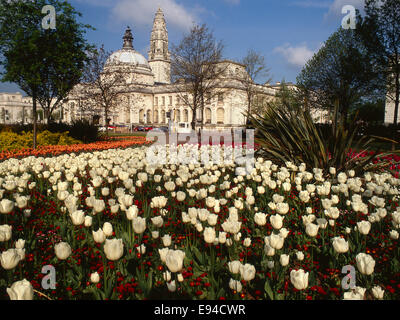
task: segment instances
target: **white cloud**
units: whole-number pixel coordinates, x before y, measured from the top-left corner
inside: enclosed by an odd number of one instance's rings
[[[364,7],[365,1],[363,0],[335,0],[331,5],[329,8],[329,11],[325,14],[324,18],[328,20],[335,19],[339,17],[345,17],[342,13],[342,8],[347,5],[351,5],[360,10],[361,12]]]
[[[290,65],[294,67],[299,68],[303,67],[308,60],[312,58],[312,57],[316,51],[314,51],[308,48],[306,44],[303,44],[299,46],[290,46],[290,44],[285,44],[285,45],[274,48],[274,52],[279,53],[285,58],[289,65]]]
[[[155,13],[160,6],[164,13],[168,26],[170,26],[185,30],[189,29],[198,19],[196,14],[196,10],[190,11],[174,0],[119,0],[113,8],[112,11],[112,19],[121,23],[132,23],[137,26],[140,25],[152,25]]]

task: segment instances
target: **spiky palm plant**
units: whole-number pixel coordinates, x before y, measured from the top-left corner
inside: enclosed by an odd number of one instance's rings
[[[249,119],[256,130],[256,141],[260,146],[260,152],[265,157],[282,164],[288,161],[298,165],[304,163],[310,168],[322,168],[326,174],[331,166],[340,171],[354,170],[360,173],[376,157],[379,152],[375,152],[371,155],[361,158],[357,157],[349,158],[348,154],[351,149],[355,150],[368,151],[372,143],[378,140],[378,137],[357,137],[358,127],[355,121],[345,126],[344,120],[337,120],[336,124],[330,128],[329,134],[323,135],[320,129],[316,125],[309,110],[303,107],[293,92],[288,89],[283,88],[277,102],[270,103],[264,114],[257,114],[249,115]],[[334,112],[337,119],[338,106]]]

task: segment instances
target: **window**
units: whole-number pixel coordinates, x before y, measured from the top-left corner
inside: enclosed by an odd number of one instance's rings
[[[144,123],[144,111],[143,109],[139,111],[139,123],[142,123],[140,124]]]
[[[176,110],[176,122],[180,122],[180,110]]]
[[[154,105],[157,106],[158,106],[158,97],[155,97]]]
[[[223,102],[223,93],[218,93],[218,102]]]
[[[159,121],[158,116],[158,112],[157,109],[154,113],[154,123],[158,123]]]
[[[165,106],[165,97],[162,97],[162,106]]]
[[[146,116],[147,120],[146,118],[148,124],[152,123],[151,122],[151,112],[149,109],[147,112],[147,118]]]
[[[180,105],[180,99],[181,98],[177,97],[177,105]]]
[[[161,112],[161,123],[165,123],[165,112],[163,109]]]
[[[169,96],[169,104],[171,107],[173,99],[172,96]]]
[[[224,124],[224,119],[225,113],[223,108],[218,108],[217,111],[217,123],[220,124]]]
[[[206,124],[211,124],[211,110],[210,108],[206,108],[205,112]]]
[[[185,109],[184,112],[184,122],[189,122],[188,117],[189,119],[189,113],[187,109]]]

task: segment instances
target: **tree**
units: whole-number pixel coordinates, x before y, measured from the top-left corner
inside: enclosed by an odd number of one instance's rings
[[[22,90],[32,97],[33,105],[34,138],[33,145],[36,149],[37,105],[38,101],[46,114],[47,119],[51,119],[51,114],[81,77],[81,71],[86,57],[85,52],[89,47],[83,37],[85,30],[91,27],[77,22],[77,16],[82,15],[65,1],[54,0],[48,1],[43,0],[31,1],[16,1],[0,0],[0,52],[2,58],[1,64],[5,70],[2,76],[2,81],[9,81],[18,84]],[[42,12],[43,6],[51,4],[57,13],[56,29],[44,28],[42,23],[45,16]]]
[[[320,108],[327,108],[332,110],[334,105],[338,105],[338,112],[335,112],[334,126],[340,117],[346,127],[347,125],[348,113],[350,108],[361,99],[369,97],[372,98],[381,95],[383,90],[382,82],[377,71],[356,31],[351,29],[346,30],[341,28],[329,37],[323,46],[307,63],[301,72],[297,79],[297,84],[307,107]]]
[[[189,33],[185,35],[181,42],[177,45],[172,45],[171,52],[171,76],[182,101],[191,108],[193,115],[191,125],[193,130],[195,129],[197,112],[200,108],[201,114],[201,124],[203,124],[204,104],[205,100],[209,100],[218,95],[218,78],[225,72],[226,68],[221,62],[223,49],[224,47],[221,41],[217,42],[212,33],[205,24],[193,26]]]
[[[357,27],[358,33],[362,39],[368,51],[369,58],[376,65],[383,76],[383,82],[387,87],[387,97],[394,101],[393,138],[395,138],[396,130],[396,124],[398,124],[398,117],[400,98],[400,2],[397,0],[366,0],[365,5],[365,17],[359,17],[359,21]]]
[[[245,67],[247,73],[244,77],[240,77],[239,80],[243,85],[245,89],[247,98],[247,114],[251,113],[257,91],[255,84],[256,79],[263,78],[267,77],[269,73],[269,69],[267,69],[265,62],[265,57],[259,53],[251,49],[247,51],[247,55],[243,58],[241,62]],[[266,82],[272,81],[269,78]]]
[[[106,129],[108,135],[109,115],[115,109],[119,102],[120,91],[117,88],[125,83],[123,72],[123,68],[115,68],[111,69],[107,68],[107,63],[112,53],[105,50],[103,45],[99,48],[88,52],[88,61],[84,69],[83,83],[76,87],[76,92],[79,92],[80,97],[85,100],[85,110],[104,112]]]
[[[352,111],[352,116],[354,119],[357,115],[357,119],[367,123],[378,124],[383,124],[384,120],[385,108],[385,101],[381,99],[382,100],[372,101],[360,102],[359,104],[355,105]]]
[[[285,164],[289,161],[297,165],[305,163],[308,168],[318,168],[323,169],[324,175],[329,175],[329,167],[335,167],[339,173],[353,169],[357,172],[362,172],[370,167],[371,161],[380,153],[378,152],[364,158],[354,157],[348,160],[348,152],[350,148],[368,151],[375,139],[365,136],[355,139],[359,128],[353,121],[346,129],[343,122],[335,126],[330,126],[327,132],[323,132],[321,127],[316,124],[311,112],[305,108],[302,97],[298,95],[297,91],[289,88],[284,84],[276,95],[276,99],[270,103],[264,114],[250,114],[249,118],[256,131],[255,140],[260,146],[259,153],[275,163]]]

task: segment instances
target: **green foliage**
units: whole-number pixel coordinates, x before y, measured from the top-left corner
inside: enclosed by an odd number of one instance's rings
[[[58,133],[69,132],[69,136],[84,143],[94,142],[98,140],[98,127],[92,124],[87,120],[77,120],[71,124],[59,123],[55,123],[43,124],[38,126],[38,132],[46,131],[53,133]],[[1,131],[6,131],[13,132],[19,134],[23,132],[27,132],[32,131],[33,127],[32,124],[27,124],[23,125],[19,124],[13,125],[0,125]]]
[[[82,140],[85,143],[93,142],[98,140],[98,134],[99,136],[98,127],[92,124],[87,120],[78,120],[73,122],[69,129],[70,135],[72,137],[76,139]]]
[[[84,120],[78,120],[74,121],[71,125],[60,123],[50,123],[45,127],[51,132],[61,132],[68,131],[71,137],[83,141],[81,142],[88,143],[93,142],[98,140],[98,127],[92,124],[88,120],[82,119]]]
[[[257,132],[256,137],[256,143],[260,144],[262,152],[265,157],[281,164],[289,161],[297,165],[304,163],[310,168],[321,168],[327,173],[330,167],[334,167],[339,171],[343,171],[353,169],[359,172],[365,166],[370,163],[374,156],[367,157],[360,160],[354,159],[348,159],[347,154],[351,148],[358,150],[367,150],[371,144],[375,139],[364,136],[358,139],[357,138],[358,127],[353,123],[348,128],[344,125],[344,121],[339,121],[336,126],[331,126],[329,134],[323,134],[314,122],[310,111],[305,109],[297,99],[297,93],[284,87],[279,95],[276,103],[271,103],[267,109],[265,115],[250,115],[250,119]],[[337,105],[334,111],[338,112]]]
[[[357,115],[357,119],[367,123],[376,124],[381,124],[384,122],[385,106],[385,100],[379,100],[377,101],[369,101],[364,103],[360,103],[355,106],[351,113],[350,117],[354,119]]]
[[[10,131],[10,129],[5,129],[0,134],[0,151],[7,151],[23,149],[32,148],[33,146],[33,132],[24,132],[24,131],[20,134]],[[54,145],[65,145],[78,144],[82,142],[68,136],[68,132],[58,133],[52,133],[46,130],[38,134],[37,141],[39,146]]]
[[[36,104],[38,100],[44,111],[44,115],[47,119],[51,119],[51,114],[67,96],[69,92],[79,81],[82,75],[82,69],[87,58],[85,52],[91,48],[84,38],[84,34],[90,26],[81,24],[77,20],[80,15],[67,1],[56,0],[16,1],[0,0],[0,54],[3,58],[0,63],[4,70],[1,80],[15,83],[33,99],[34,133],[36,133]],[[43,17],[42,8],[46,5],[53,5],[56,11],[56,29],[43,29],[42,24]]]
[[[383,82],[386,86],[386,94],[394,103],[395,108],[394,112],[393,123],[398,123],[398,112],[400,101],[400,1],[396,0],[365,0],[365,15],[359,18],[358,24],[356,29],[358,37],[362,40],[367,50],[369,59],[379,70],[383,77]],[[397,132],[392,130],[393,137]]]
[[[384,96],[384,81],[380,76],[368,55],[364,45],[354,30],[346,30],[342,28],[332,34],[322,47],[307,63],[297,78],[297,83],[302,93],[312,106],[333,109],[336,103],[338,103],[339,115],[346,119],[350,108],[360,101],[363,98],[369,97]]]

